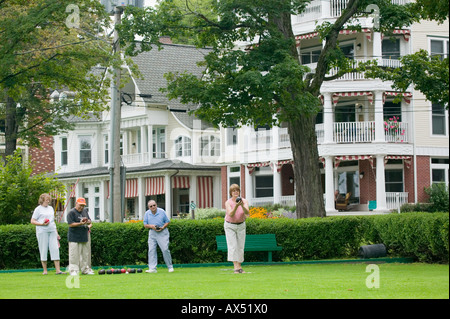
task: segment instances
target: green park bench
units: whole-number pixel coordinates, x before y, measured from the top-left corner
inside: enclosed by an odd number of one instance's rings
[[[257,251],[264,251],[268,252],[267,259],[268,262],[272,262],[272,251],[281,251],[283,246],[278,246],[276,241],[275,234],[257,234],[255,235],[246,235],[246,239],[245,243],[244,252]],[[226,235],[220,235],[216,237],[217,251],[222,252],[227,252],[228,250],[226,240]]]

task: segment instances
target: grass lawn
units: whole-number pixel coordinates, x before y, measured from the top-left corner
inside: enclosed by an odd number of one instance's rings
[[[169,274],[166,268],[160,267],[157,274],[146,274],[148,273],[100,275],[85,275],[80,277],[79,288],[67,288],[66,283],[67,275],[55,275],[54,270],[45,276],[38,272],[24,272],[0,273],[0,299],[76,299],[81,298],[98,299],[130,299],[148,298],[165,299],[326,299],[449,299],[449,265],[444,265],[415,263],[411,264],[401,264],[393,263],[379,264],[379,288],[367,288],[365,279],[376,272],[366,272],[367,264],[357,263],[354,264],[306,264],[284,265],[249,265],[244,268],[246,274],[234,274],[231,266],[223,266],[175,268],[175,272]]]

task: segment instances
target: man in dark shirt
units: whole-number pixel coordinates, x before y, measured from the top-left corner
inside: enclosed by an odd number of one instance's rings
[[[81,271],[82,274],[94,274],[93,270],[90,267],[90,253],[89,230],[89,226],[91,222],[86,206],[86,202],[84,198],[78,198],[76,201],[76,206],[67,214],[67,220],[69,227],[68,233],[69,251],[69,271],[71,275],[77,275]]]

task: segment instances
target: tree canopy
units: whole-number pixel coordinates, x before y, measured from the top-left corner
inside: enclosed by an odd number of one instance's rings
[[[166,92],[170,98],[178,98],[184,103],[195,103],[199,107],[192,112],[218,126],[237,126],[250,124],[263,125],[279,125],[286,122],[289,132],[294,162],[294,171],[297,193],[297,213],[298,217],[324,216],[324,209],[318,161],[317,141],[315,134],[315,119],[320,107],[319,94],[323,82],[343,75],[354,70],[352,62],[339,47],[338,34],[344,28],[362,30],[358,18],[367,17],[374,12],[367,9],[370,4],[375,4],[379,10],[379,21],[373,30],[389,35],[393,29],[409,26],[424,17],[445,19],[445,15],[433,14],[432,10],[425,11],[432,1],[424,0],[417,6],[410,4],[402,5],[394,4],[389,0],[349,0],[341,15],[334,20],[321,23],[316,29],[324,44],[320,54],[315,72],[300,64],[295,38],[292,30],[291,17],[303,12],[311,0],[229,0],[211,1],[210,11],[206,11],[200,6],[195,6],[193,0],[180,1],[162,0],[156,8],[128,8],[120,28],[121,40],[127,54],[131,55],[150,50],[153,44],[158,44],[160,36],[189,37],[195,45],[212,49],[203,62],[205,72],[201,78],[188,74],[178,74],[172,73],[167,75],[168,85]],[[337,67],[339,71],[335,77],[326,77],[330,70]],[[383,70],[372,63],[372,69]],[[134,39],[137,35],[141,37],[139,43]]]
[[[112,63],[111,45],[103,31],[109,24],[109,18],[100,2],[95,0],[30,0],[0,1],[0,122],[4,128],[6,140],[6,155],[11,155],[16,147],[16,142],[19,138],[31,146],[39,146],[39,135],[53,135],[62,130],[70,128],[68,117],[102,109],[108,96],[105,73],[106,67]],[[55,90],[69,92],[69,98],[56,100],[50,104],[50,94]]]

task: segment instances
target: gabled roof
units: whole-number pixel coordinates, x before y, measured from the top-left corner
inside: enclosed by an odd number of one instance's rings
[[[207,49],[200,49],[193,46],[172,44],[162,44],[162,48],[160,51],[155,44],[152,50],[141,53],[132,59],[137,65],[142,76],[142,79],[134,79],[137,85],[141,94],[150,95],[153,97],[144,99],[149,107],[152,104],[167,105],[171,108],[180,112],[171,112],[180,122],[189,128],[193,128],[195,116],[188,115],[187,111],[196,109],[198,105],[190,104],[183,104],[178,100],[170,100],[159,89],[167,87],[167,81],[163,75],[170,72],[176,73],[177,72],[182,73],[186,72],[201,77],[204,68],[197,66],[211,50]],[[212,124],[202,121],[202,129],[211,128]]]
[[[127,168],[127,173],[135,173],[161,171],[161,173],[168,170],[186,170],[217,171],[221,170],[220,166],[194,165],[182,161],[176,160],[166,160],[151,165],[135,167],[131,167]],[[109,175],[108,167],[98,167],[96,168],[82,170],[74,172],[56,174],[58,179],[67,179],[87,177],[96,176],[105,176]]]

